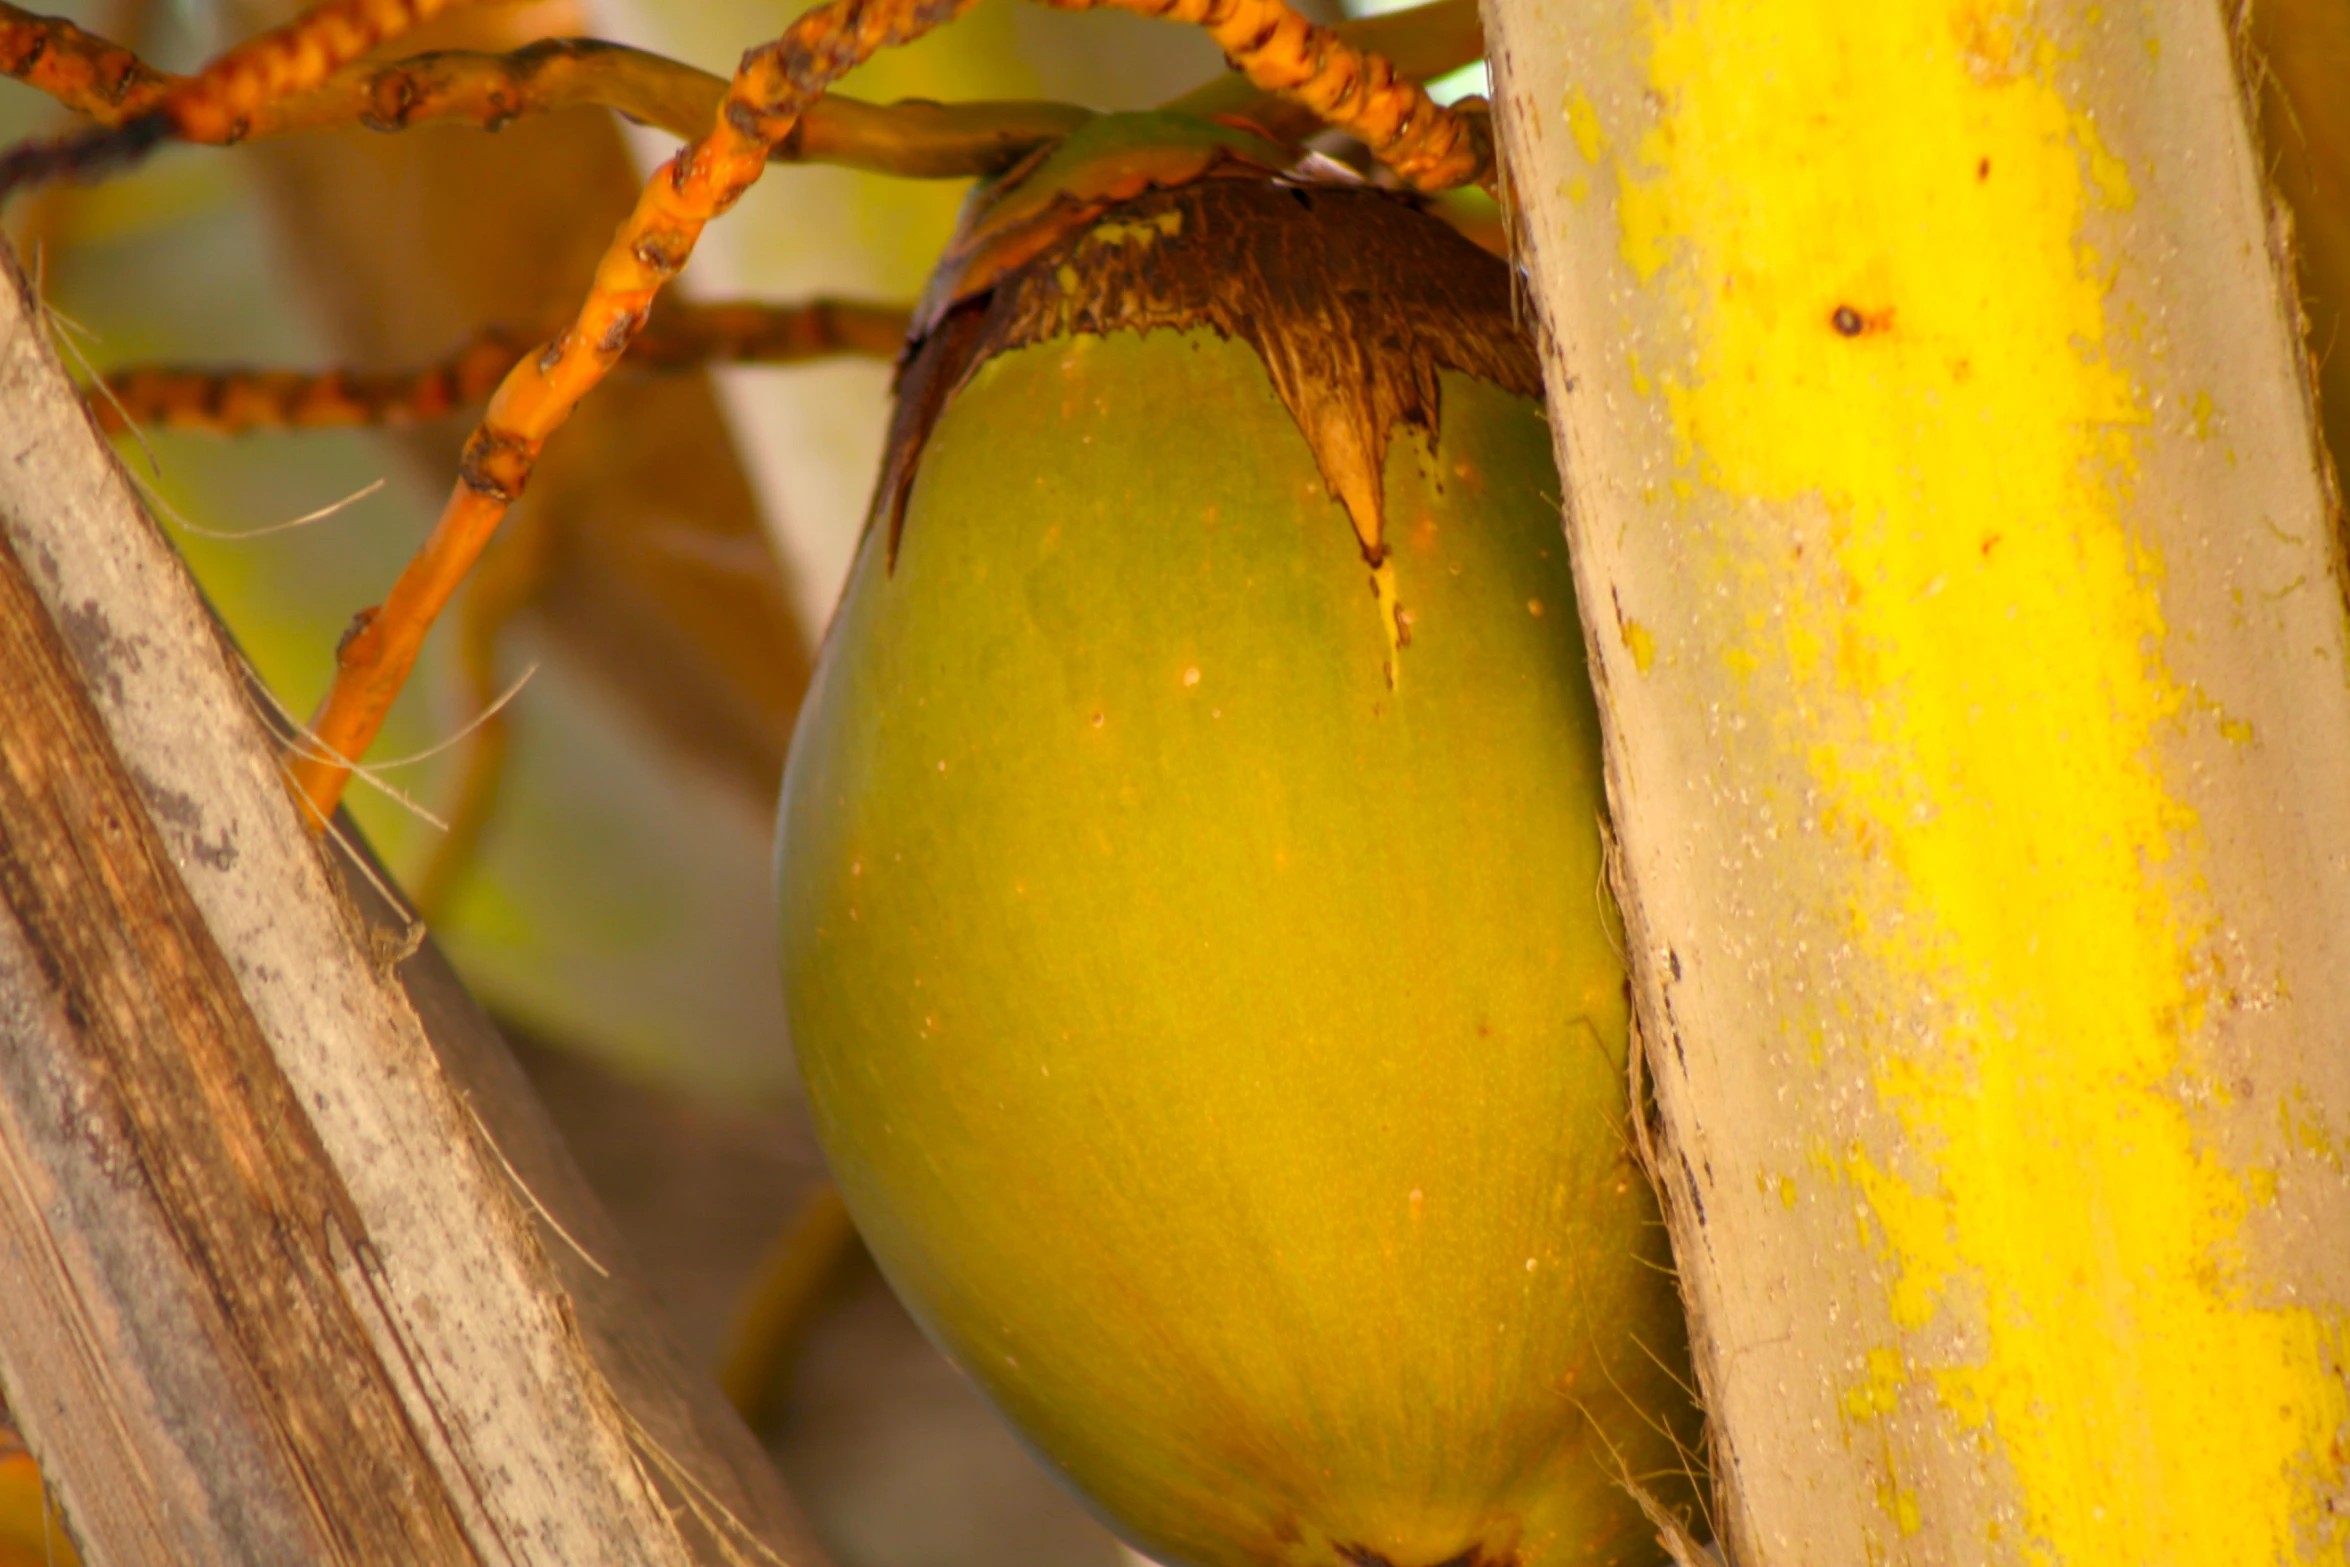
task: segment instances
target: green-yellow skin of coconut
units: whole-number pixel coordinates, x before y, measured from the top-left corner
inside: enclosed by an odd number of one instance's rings
[[[1036,1449],[1141,1550],[1196,1566],[1646,1562],[1659,1555],[1618,1475],[1685,1503],[1683,1338],[1662,1229],[1626,1145],[1626,998],[1601,868],[1599,749],[1546,429],[1533,403],[1448,371],[1437,441],[1399,429],[1385,461],[1385,590],[1251,349],[1205,331],[1063,337],[988,361],[949,406],[924,449],[893,571],[877,527],[859,557],[794,744],[781,813],[781,927],[789,1021],[826,1153],[867,1243],[912,1312]]]

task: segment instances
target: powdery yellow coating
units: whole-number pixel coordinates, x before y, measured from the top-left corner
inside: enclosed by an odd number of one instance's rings
[[[1397,689],[1403,660],[1400,655],[1408,640],[1409,611],[1401,603],[1396,569],[1392,557],[1384,560],[1371,571],[1371,586],[1387,654],[1382,666],[1389,690]]]
[[[2149,398],[2107,355],[2107,298],[2115,266],[2083,242],[2085,219],[2135,203],[2130,171],[2098,138],[2057,49],[2018,5],[1713,2],[1660,7],[1647,20],[1659,122],[1619,172],[1623,259],[1692,320],[1689,356],[1651,366],[1683,471],[1714,492],[1707,514],[1752,521],[1741,564],[1715,563],[1748,613],[1721,655],[1734,679],[1772,672],[1807,711],[1781,731],[1817,787],[1825,847],[1854,857],[1841,915],[1866,978],[1846,1001],[1889,1017],[1932,995],[1937,1036],[1874,1029],[1877,1097],[1935,1169],[1849,1147],[1823,1160],[1864,1196],[1863,1241],[1886,1255],[1896,1327],[1981,1324],[1949,1364],[1897,1345],[1872,1351],[1845,1407],[1863,1425],[1907,1398],[1991,1439],[2022,1493],[2025,1559],[2058,1563],[2343,1563],[2345,1527],[2316,1504],[2340,1479],[2345,1389],[2326,1367],[2350,1342],[2340,1314],[2279,1304],[2247,1283],[2239,1232],[2260,1188],[2201,1142],[2180,1091],[2224,1093],[2201,1069],[2208,925],[2196,819],[2158,770],[2157,744],[2201,718],[2163,667],[2162,564],[2126,521]],[[1825,592],[1772,579],[1799,519],[1825,514],[1832,558]],[[1891,1472],[1880,1495],[1898,1534],[1920,1527],[1919,1499]]]
[[[1621,633],[1625,646],[1631,654],[1638,672],[1645,674],[1652,669],[1655,658],[1655,646],[1653,634],[1637,620],[1627,620],[1622,624]]]
[[[1579,152],[1585,161],[1596,165],[1606,150],[1606,142],[1596,111],[1588,98],[1578,89],[1570,88],[1565,99],[1567,121]]]

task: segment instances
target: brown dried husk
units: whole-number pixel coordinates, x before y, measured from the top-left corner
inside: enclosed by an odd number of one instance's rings
[[[1054,246],[953,307],[911,350],[901,374],[875,515],[887,523],[893,559],[923,445],[949,401],[987,361],[1010,350],[1068,335],[1208,329],[1254,348],[1314,454],[1325,485],[1346,507],[1367,562],[1375,566],[1386,556],[1381,481],[1389,441],[1399,424],[1433,436],[1440,419],[1439,371],[1458,370],[1530,399],[1541,397],[1540,367],[1513,309],[1510,272],[1453,229],[1426,216],[1412,200],[1370,186],[1278,177],[1229,161],[1189,185],[1147,193],[1116,208],[1110,224],[1142,242],[1103,242],[1099,222],[1074,227]]]

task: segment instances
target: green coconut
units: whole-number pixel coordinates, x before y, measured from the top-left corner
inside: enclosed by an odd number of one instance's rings
[[[1197,1567],[1531,1567],[1654,1560],[1655,1540],[1621,1480],[1685,1506],[1692,1424],[1681,1313],[1654,1200],[1627,1144],[1625,980],[1603,874],[1598,740],[1534,359],[1512,318],[1507,270],[1414,208],[1376,191],[1280,182],[1234,167],[1097,212],[939,318],[906,370],[892,464],[794,740],[781,810],[780,928],[790,1027],[827,1158],[872,1253],[918,1320],[1047,1461],[1144,1553]]]

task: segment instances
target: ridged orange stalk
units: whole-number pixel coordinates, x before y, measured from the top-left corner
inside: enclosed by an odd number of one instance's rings
[[[241,139],[257,110],[320,86],[340,67],[420,25],[450,6],[490,0],[324,0],[287,25],[258,36],[226,53],[189,78],[168,78],[139,63],[132,55],[70,26],[10,8],[0,15],[0,46],[10,71],[100,119],[100,127],[56,141],[19,146],[0,160],[0,195],[61,180],[97,178],[135,162],[167,138],[218,144]],[[45,68],[44,55],[53,48],[61,56],[55,68]],[[133,114],[121,100],[135,95],[143,105]]]
[[[1359,138],[1376,157],[1418,190],[1436,192],[1489,179],[1492,149],[1476,118],[1436,105],[1418,84],[1399,78],[1386,59],[1351,45],[1332,30],[1309,21],[1280,0],[1044,0],[1055,9],[1084,10],[1107,7],[1204,27],[1224,50],[1231,65],[1259,87],[1305,104],[1325,123]]]
[[[290,760],[291,775],[321,824],[331,817],[351,769],[379,728],[434,622],[527,482],[541,445],[626,352],[662,286],[685,264],[702,231],[761,176],[771,148],[827,86],[881,48],[905,43],[962,12],[973,0],[837,0],[801,16],[781,38],[744,56],[712,131],[657,169],[607,251],[577,318],[542,352],[526,359],[504,380],[462,457],[459,479],[435,529],[379,609],[362,613],[338,650],[337,675],[304,748]]]
[[[321,83],[339,67],[412,30],[449,7],[482,0],[324,0],[284,27],[265,33],[224,54],[171,93],[159,108],[174,133],[194,142],[233,139],[239,126],[263,105],[297,94]]]
[[[133,427],[198,430],[226,436],[256,431],[411,425],[432,420],[485,401],[534,345],[508,328],[486,327],[453,354],[419,370],[403,372],[306,372],[129,365],[104,374],[104,392],[91,398],[92,414],[107,434]],[[631,344],[626,358],[640,368],[674,370],[719,363],[781,365],[840,355],[887,359],[898,353],[910,314],[902,308],[820,298],[804,305],[670,304]]]
[[[50,95],[68,109],[91,115],[102,125],[113,126],[153,107],[182,79],[150,68],[131,53],[58,17],[40,16],[12,5],[0,4],[0,73]]]

